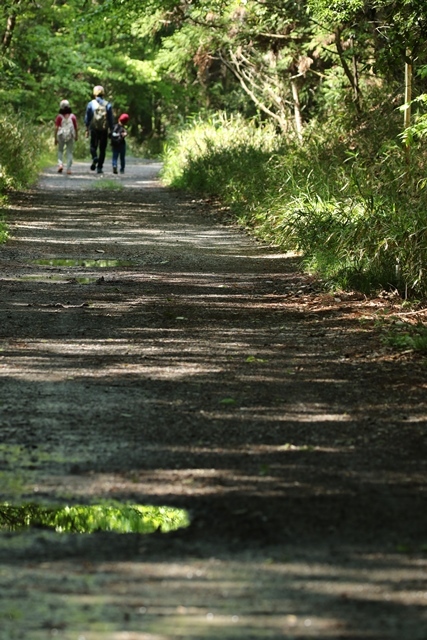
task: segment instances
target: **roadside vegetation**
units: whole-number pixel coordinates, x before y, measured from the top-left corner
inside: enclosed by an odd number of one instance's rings
[[[5,216],[5,209],[7,202],[6,194],[12,190],[26,188],[36,180],[40,170],[46,161],[48,154],[47,131],[42,126],[36,126],[28,119],[18,114],[13,114],[9,109],[0,116],[0,172],[0,243],[7,241],[8,235],[7,222]]]
[[[338,118],[328,122],[316,121],[306,130],[303,144],[294,139],[277,137],[271,125],[259,126],[238,117],[222,117],[215,120],[193,122],[189,128],[178,133],[165,151],[164,179],[168,184],[216,199],[229,207],[230,214],[253,233],[284,250],[300,251],[306,269],[321,276],[333,288],[356,289],[367,293],[379,288],[395,289],[404,297],[427,294],[427,231],[426,155],[421,148],[412,148],[408,164],[404,146],[399,138],[400,112],[388,105],[374,106],[365,120],[357,119],[357,130],[345,130]],[[388,128],[380,132],[378,125],[382,120]]]
[[[85,0],[70,0],[65,4],[42,0],[36,6],[32,0],[6,1],[0,9],[0,95],[4,108],[0,123],[0,134],[5,142],[0,151],[0,193],[30,185],[40,166],[53,159],[52,128],[60,99],[69,98],[83,133],[83,115],[94,84],[103,84],[117,114],[126,110],[130,115],[130,148],[134,154],[164,157],[164,181],[171,186],[218,200],[230,216],[258,236],[282,249],[299,252],[305,269],[320,276],[331,288],[356,289],[366,292],[387,288],[408,299],[426,298],[427,218],[427,160],[425,146],[427,127],[427,6],[418,0],[355,0],[331,3],[324,0],[261,2],[254,0],[202,0],[192,2],[149,0],[142,4],[134,0],[94,0],[89,9]],[[76,160],[86,158],[89,145],[82,134],[75,151]],[[0,229],[0,241],[6,237],[4,225]]]

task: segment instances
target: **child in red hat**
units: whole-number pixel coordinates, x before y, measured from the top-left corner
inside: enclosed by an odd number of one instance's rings
[[[126,126],[129,120],[129,115],[125,113],[118,118],[118,123],[114,126],[111,137],[112,149],[113,154],[112,159],[113,173],[118,174],[117,164],[120,158],[120,174],[124,174],[125,168],[126,144],[126,139],[127,133]]]

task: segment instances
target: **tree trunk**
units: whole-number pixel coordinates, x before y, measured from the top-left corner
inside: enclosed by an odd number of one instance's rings
[[[21,0],[15,0],[11,9],[11,13],[7,18],[5,30],[1,39],[1,48],[3,55],[10,47],[16,23],[16,18]]]
[[[353,57],[352,59],[353,63],[353,67],[354,87],[354,102],[358,104],[360,92],[359,81],[359,77],[357,61],[357,57],[355,49],[355,39],[352,35],[351,41],[352,43]]]
[[[337,28],[335,32],[335,42],[337,50],[344,72],[348,79],[352,88],[354,95],[354,101],[358,114],[361,110],[360,105],[360,88],[359,88],[357,75],[355,75],[350,68],[345,57],[343,48],[341,40],[341,29]],[[357,72],[357,66],[356,69]]]
[[[302,133],[303,129],[302,120],[301,108],[299,98],[298,84],[296,79],[294,76],[291,80],[292,91],[294,106],[294,110],[295,126],[297,135],[300,142],[302,142]]]
[[[404,129],[406,129],[410,126],[411,120],[411,110],[412,88],[412,62],[411,53],[408,49],[406,52],[405,71],[405,94],[404,125]],[[406,152],[406,160],[409,164],[409,145],[410,144],[406,143],[405,154]]]

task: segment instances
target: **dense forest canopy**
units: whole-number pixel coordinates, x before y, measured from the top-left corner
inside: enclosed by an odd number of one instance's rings
[[[421,0],[307,0],[145,0],[3,0],[0,9],[1,83],[0,96],[3,103],[39,122],[51,121],[61,98],[67,97],[81,115],[95,83],[103,84],[117,111],[124,109],[132,114],[133,133],[145,136],[164,133],[168,126],[181,123],[189,116],[209,111],[224,110],[275,122],[279,131],[295,131],[300,137],[306,123],[314,118],[325,117],[338,100],[347,109],[361,111],[372,107],[372,100],[393,100],[402,103],[405,64],[414,65],[415,96],[424,93],[427,32],[427,4]]]

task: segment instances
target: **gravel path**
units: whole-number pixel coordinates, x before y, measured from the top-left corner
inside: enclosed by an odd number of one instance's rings
[[[60,534],[44,530],[0,534],[0,640],[75,640],[270,639],[423,640],[427,639],[426,368],[412,353],[396,354],[384,347],[375,328],[381,315],[403,312],[385,297],[367,299],[356,294],[330,295],[312,278],[300,272],[297,258],[266,247],[229,223],[214,204],[167,190],[158,179],[160,163],[129,160],[125,176],[95,176],[85,164],[75,163],[72,177],[46,170],[35,189],[13,195],[7,215],[13,238],[0,248],[0,489],[3,504],[98,504],[104,500],[179,507],[189,511],[191,526],[171,534]]]

